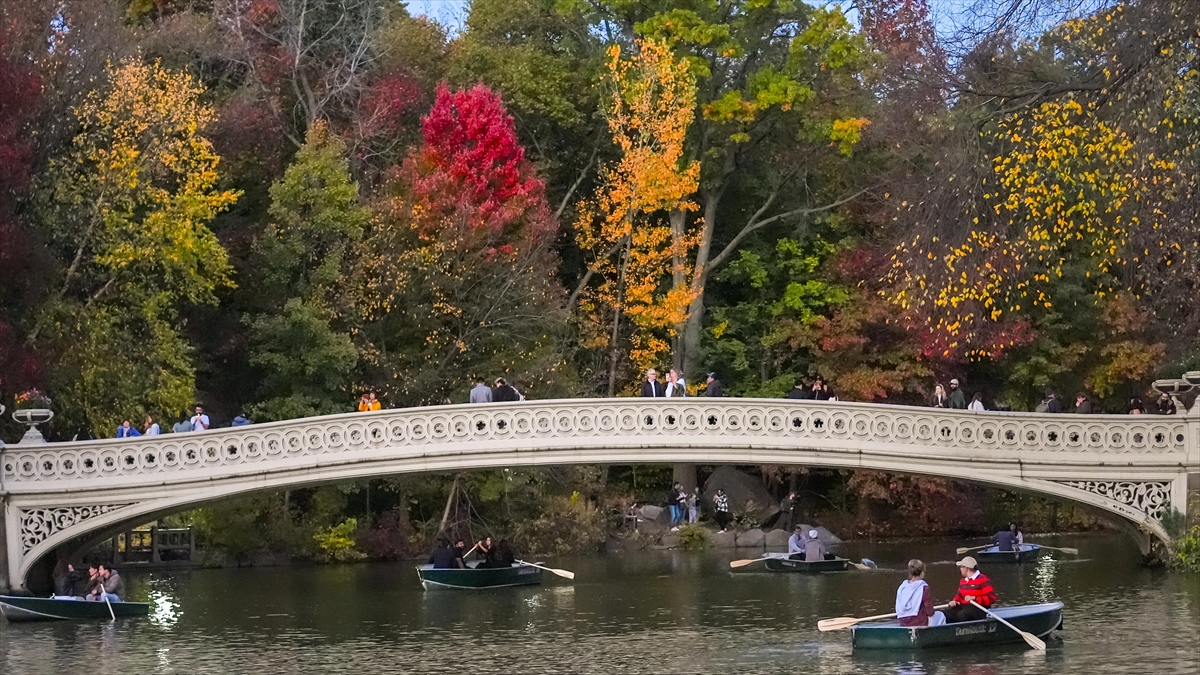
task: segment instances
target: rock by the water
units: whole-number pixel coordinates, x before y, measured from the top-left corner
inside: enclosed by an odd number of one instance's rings
[[[765,536],[762,530],[755,528],[738,534],[736,538],[736,543],[738,547],[748,548],[757,547],[764,547]]]
[[[788,540],[792,533],[777,529],[769,531],[765,535],[765,545],[769,548],[786,547]]]
[[[644,505],[638,508],[637,513],[639,517],[646,521],[653,522],[669,522],[670,514],[664,507],[653,505]]]
[[[837,545],[843,543],[843,541],[826,528],[822,526],[812,526],[808,524],[801,524],[800,526],[805,537],[807,537],[810,530],[816,529],[818,533],[818,540],[827,546]]]
[[[677,534],[669,532],[660,537],[659,544],[665,548],[677,548],[679,545],[679,538]]]
[[[712,512],[712,500],[718,488],[723,489],[729,498],[730,509],[733,514],[745,514],[763,524],[778,512],[778,503],[761,483],[760,479],[729,466],[719,466],[707,479],[703,487],[704,502],[708,512]]]
[[[711,534],[711,545],[715,548],[734,548],[736,545],[736,534],[731,531],[724,532],[716,531]]]
[[[841,544],[843,541],[823,526],[818,526],[817,528],[819,535],[818,537],[821,542],[827,545]]]

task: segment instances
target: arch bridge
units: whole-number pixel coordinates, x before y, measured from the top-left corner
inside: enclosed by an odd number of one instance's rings
[[[212,501],[251,492],[403,473],[543,465],[668,463],[777,464],[872,470],[953,478],[1045,495],[1088,505],[1124,518],[1148,552],[1152,536],[1169,542],[1162,520],[1170,511],[1187,512],[1189,474],[1200,479],[1200,402],[1190,413],[1171,416],[1137,416],[972,412],[862,403],[719,398],[651,399],[621,398],[439,406],[334,415],[210,431],[84,442],[0,444],[0,540],[0,586],[22,590],[35,567],[43,573],[56,557],[74,555],[83,546],[126,527]]]

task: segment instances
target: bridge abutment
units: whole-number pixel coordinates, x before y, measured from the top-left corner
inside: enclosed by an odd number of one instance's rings
[[[4,495],[0,493],[0,592],[9,593],[12,589],[12,585],[9,578],[9,556],[8,551],[10,539],[9,540],[6,522],[7,522],[8,498]]]

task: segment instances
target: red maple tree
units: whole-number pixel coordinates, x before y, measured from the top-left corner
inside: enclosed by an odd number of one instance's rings
[[[412,152],[401,168],[402,177],[407,185],[416,224],[422,236],[428,238],[447,236],[459,237],[493,248],[495,253],[507,254],[519,247],[539,243],[557,228],[546,202],[544,182],[536,177],[519,141],[512,118],[507,113],[499,96],[482,84],[467,90],[450,91],[443,83],[438,89],[434,105],[422,122],[423,146]]]

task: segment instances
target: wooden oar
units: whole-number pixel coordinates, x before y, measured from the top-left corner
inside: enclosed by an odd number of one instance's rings
[[[1075,548],[1065,547],[1055,547],[1039,544],[1035,544],[1043,549],[1049,550],[1060,551],[1066,553],[1070,555],[1079,555],[1079,550]]]
[[[985,612],[990,617],[1003,624],[1019,634],[1029,646],[1037,650],[1045,651],[1046,647],[1045,643],[1040,639],[1032,634],[1019,629],[1007,621],[976,602],[974,599],[970,599],[970,604]]]
[[[575,574],[568,570],[552,568],[520,560],[516,560],[517,564],[525,565],[545,570],[564,578],[571,579],[575,579]]]
[[[962,555],[968,552],[980,550],[987,548],[993,545],[992,542],[984,545],[973,547],[968,547],[960,548],[956,549],[956,555]]]
[[[818,622],[818,630],[824,632],[848,628],[859,623],[873,621],[895,618],[897,613],[887,614],[860,618],[850,617],[844,617],[825,619]],[[935,610],[942,610],[948,608],[948,604],[934,607]]]
[[[729,564],[731,568],[739,568],[758,562],[774,559],[785,559],[789,558],[791,554],[768,554],[759,558],[753,559],[744,559],[732,561]]]
[[[108,598],[108,595],[102,584],[101,589],[101,594],[103,598],[110,613],[111,620],[115,622],[115,613]]]

